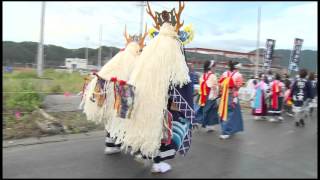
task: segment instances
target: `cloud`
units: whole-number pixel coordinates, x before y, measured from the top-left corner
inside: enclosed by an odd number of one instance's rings
[[[270,11],[267,11],[262,8],[262,16],[260,40],[260,48],[264,48],[266,39],[270,38],[276,40],[276,49],[291,49],[293,46],[293,41],[295,37],[304,39],[304,43],[303,47],[314,50],[317,50],[317,8],[316,3],[308,3],[306,4],[298,5],[285,8],[282,12],[277,12],[278,16],[268,19],[268,13],[275,13]],[[244,24],[238,29],[224,29],[224,25],[220,28],[225,30],[221,34],[206,30],[201,33],[196,33],[195,36],[194,43],[189,45],[196,45],[200,47],[215,48],[220,49],[249,51],[256,49],[257,29],[256,19],[252,23]]]
[[[317,28],[318,30],[317,23],[317,3],[309,3],[290,7],[283,11],[279,17],[272,20],[269,20],[262,23],[262,37],[266,39],[267,37],[277,39],[276,46],[283,48],[291,48],[293,45],[294,38],[300,38],[304,39],[304,45],[302,46],[312,47],[317,50]]]
[[[137,6],[138,2],[47,2],[46,10],[45,31],[45,43],[50,44],[54,44],[71,48],[78,48],[86,45],[86,37],[90,38],[89,45],[92,49],[99,46],[99,26],[103,25],[102,45],[123,47],[124,43],[123,32],[125,23],[130,34],[134,34],[139,33],[140,27],[140,7]],[[186,25],[192,23],[195,29],[195,35],[194,42],[187,46],[192,46],[230,50],[237,50],[246,52],[255,49],[257,36],[256,11],[257,4],[253,5],[249,2],[243,3],[217,2],[186,2],[185,8],[182,14],[182,18]],[[297,37],[304,39],[304,43],[303,48],[309,48],[317,50],[317,4],[308,2],[296,4],[272,2],[260,2],[262,9],[260,47],[264,47],[265,42],[267,38],[276,39],[276,49],[291,49],[293,45],[293,39]],[[4,2],[3,11],[3,39],[15,41],[39,41],[40,23],[40,14],[41,2]],[[152,1],[150,4],[153,11],[160,11],[164,9],[171,10],[173,7],[178,8],[178,2],[156,2]],[[152,20],[144,9],[144,20],[150,29],[153,23]]]

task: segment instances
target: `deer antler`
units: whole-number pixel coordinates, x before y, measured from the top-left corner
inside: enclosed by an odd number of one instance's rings
[[[179,1],[179,10],[177,14],[175,8],[174,11],[177,21],[176,24],[176,31],[177,33],[182,26],[183,26],[184,22],[184,20],[181,24],[180,21],[180,17],[183,10],[185,6],[184,1],[182,5],[181,6],[181,1]]]
[[[147,1],[147,5],[148,9],[146,9],[147,13],[151,16],[155,23],[155,25],[152,25],[158,30],[160,30],[160,26],[156,17],[152,12],[152,11],[148,2]]]
[[[129,38],[127,34],[126,24],[125,27],[124,36],[128,45],[129,42],[131,42],[130,36]]]
[[[147,30],[147,23],[145,26],[145,31],[144,35],[141,35],[139,43],[140,47],[143,48],[144,44],[145,37],[146,37],[148,33]]]

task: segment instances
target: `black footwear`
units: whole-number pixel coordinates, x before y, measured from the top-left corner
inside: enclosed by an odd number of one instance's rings
[[[303,127],[305,124],[303,119],[300,119],[300,123]]]
[[[295,124],[297,127],[300,126],[299,122],[295,122]]]

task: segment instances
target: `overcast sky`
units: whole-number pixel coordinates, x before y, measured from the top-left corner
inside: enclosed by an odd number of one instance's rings
[[[276,49],[292,49],[294,38],[301,38],[305,40],[302,49],[317,50],[317,2],[307,2],[303,1],[299,2],[224,2],[187,2],[181,17],[185,21],[185,25],[192,24],[195,30],[195,34],[194,41],[186,46],[189,47],[195,47],[210,48],[246,52],[256,49],[257,31],[257,15],[259,5],[262,9],[261,20],[260,47],[263,48],[267,38],[276,39]],[[52,44],[69,48],[78,48],[85,47],[88,38],[88,46],[92,48],[98,47],[99,43],[99,28],[102,24],[102,45],[109,46],[123,47],[125,41],[123,35],[125,23],[130,34],[139,33],[141,8],[138,6],[139,2],[92,2],[58,2],[46,2],[44,44]],[[20,42],[25,41],[33,41],[38,42],[40,37],[40,26],[41,2],[12,2],[8,1],[3,3],[3,40]],[[178,2],[170,2],[150,1],[151,9],[155,11],[170,10],[173,8],[178,8]],[[144,9],[144,22],[148,24],[148,28],[153,24],[152,20]]]

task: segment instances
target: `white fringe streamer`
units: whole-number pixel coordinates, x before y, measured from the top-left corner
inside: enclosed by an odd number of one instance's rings
[[[111,137],[117,137],[117,143],[123,143],[122,149],[127,149],[130,145],[133,152],[140,150],[145,155],[153,157],[157,154],[161,144],[163,123],[164,114],[162,110],[167,109],[168,91],[170,84],[182,86],[190,81],[188,73],[188,68],[186,64],[185,59],[181,51],[181,44],[177,38],[177,34],[174,30],[174,27],[169,24],[164,23],[160,30],[159,35],[150,42],[144,49],[137,62],[129,80],[129,84],[135,86],[135,101],[131,119],[122,120],[121,127],[119,128],[111,129],[110,133]]]
[[[113,105],[114,103],[114,95],[113,82],[108,81],[113,77],[115,77],[119,80],[123,80],[127,81],[135,63],[138,57],[140,46],[135,42],[131,42],[133,43],[129,43],[125,50],[120,52],[116,55],[108,62],[107,62],[97,74],[108,82],[104,88],[103,93],[106,93],[106,100],[102,107],[99,107],[96,102],[91,102],[90,98],[94,92],[94,89],[97,82],[97,77],[94,77],[88,85],[84,93],[83,99],[79,107],[83,106],[83,112],[87,115],[87,120],[92,121],[96,123],[105,123],[105,129],[108,130],[113,126],[117,126],[116,123],[118,121],[113,121],[113,117],[115,117],[115,113]]]

